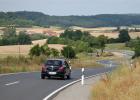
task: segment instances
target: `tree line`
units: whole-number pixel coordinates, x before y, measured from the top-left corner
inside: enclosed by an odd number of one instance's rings
[[[6,27],[2,29],[3,31],[3,32],[0,37],[0,46],[11,45],[23,45],[32,44],[32,41],[35,40],[45,39],[48,37],[46,35],[37,33],[35,34],[30,35],[25,31],[21,31],[18,33],[16,32],[16,28],[12,26],[7,26],[9,27]]]
[[[3,29],[4,33],[2,35],[1,33],[0,46],[9,45],[20,45],[31,44],[32,42],[30,36],[24,31],[22,31],[17,34],[16,31],[15,27],[14,27],[8,26],[10,27],[7,27]]]
[[[68,27],[72,26],[89,27],[110,27],[123,26],[140,25],[140,15],[138,14],[104,14],[92,16],[52,16],[46,15],[40,12],[33,12],[23,11],[19,11],[17,12],[0,12],[0,26],[15,25],[13,26],[20,27],[24,27],[41,26],[46,27],[53,26]]]

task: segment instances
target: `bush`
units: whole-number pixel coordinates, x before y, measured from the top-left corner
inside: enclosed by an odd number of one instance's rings
[[[30,35],[31,40],[34,41],[32,40],[37,40],[46,39],[48,37],[46,35],[42,34],[41,34],[37,33],[39,34],[34,34]]]
[[[61,50],[62,55],[67,58],[70,58],[71,59],[76,57],[76,54],[73,48],[69,46],[67,46],[62,49],[64,50]]]
[[[22,45],[29,44],[33,43],[31,42],[31,38],[30,37],[26,32],[22,31],[20,33],[19,31],[18,39],[18,43]]]
[[[59,51],[53,48],[52,47],[51,52],[52,56],[54,57],[58,57],[59,55]]]
[[[121,30],[119,36],[119,42],[125,43],[124,42],[130,41],[130,39],[131,39],[129,35],[128,30]]]
[[[40,56],[41,54],[41,50],[39,45],[38,44],[36,45],[30,49],[29,55],[32,57],[35,56]]]

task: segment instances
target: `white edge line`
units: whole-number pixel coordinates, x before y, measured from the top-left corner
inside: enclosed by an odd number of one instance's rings
[[[12,82],[4,85],[8,86],[12,85],[17,84],[20,82],[18,81],[14,82]]]
[[[0,77],[3,76],[13,75],[20,74],[26,74],[31,73],[38,72],[40,71],[34,71],[32,72],[23,72],[13,73],[1,74],[0,73]]]
[[[63,86],[53,92],[44,98],[43,100],[47,100],[54,96],[54,95],[58,93],[64,89],[80,81],[82,79],[77,79],[79,80],[74,81]],[[103,73],[92,75],[84,78],[86,79],[94,77],[100,75],[111,72],[112,71],[108,71]]]

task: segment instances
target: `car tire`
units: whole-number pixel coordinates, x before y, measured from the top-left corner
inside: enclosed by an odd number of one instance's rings
[[[67,79],[71,79],[71,75],[70,73],[67,77]]]
[[[41,74],[41,79],[45,79],[45,75]]]
[[[47,76],[49,80],[50,78],[51,80],[51,76]]]
[[[67,78],[67,75],[64,74],[62,78],[64,80],[68,79]]]

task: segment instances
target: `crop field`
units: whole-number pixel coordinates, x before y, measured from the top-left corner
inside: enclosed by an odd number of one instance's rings
[[[117,38],[119,34],[119,32],[115,30],[118,28],[114,27],[107,27],[91,28],[86,28],[74,26],[72,27],[71,28],[71,29],[76,30],[86,31],[90,33],[92,35],[96,37],[98,37],[100,35],[104,35],[109,37],[110,38]],[[50,35],[52,34],[53,36],[57,36],[59,37],[61,33],[65,32],[63,31],[65,30],[59,27],[52,27],[48,28],[38,27],[33,27],[31,28],[19,28],[15,29],[17,30],[17,33],[21,31],[27,31],[28,34],[34,34],[38,33],[43,34]],[[129,32],[129,34],[131,37],[132,38],[140,37],[140,32]],[[2,31],[3,27],[0,27],[0,33],[2,33]]]
[[[47,41],[45,40],[36,40],[38,41],[33,41],[33,45],[16,45],[4,46],[0,46],[0,57],[13,56],[23,55],[27,56],[29,52],[29,51],[33,46],[37,44],[42,45]],[[51,44],[47,45],[51,48],[52,48],[56,49],[60,51],[64,46],[65,45],[57,44]]]
[[[72,27],[72,29],[77,30],[85,31],[89,32],[92,36],[99,37],[97,36],[104,35],[109,37],[107,38],[117,38],[119,34],[119,33],[120,32],[116,31],[116,27],[106,27],[92,28],[88,28],[76,27]],[[140,32],[129,32],[129,34],[131,37],[132,38],[140,37]]]
[[[62,29],[53,27],[49,28],[38,27],[35,27],[31,28],[19,28],[15,29],[17,30],[17,33],[21,31],[27,31],[28,34],[34,34],[38,33],[43,34],[49,34],[47,33],[51,34],[55,34],[57,36],[61,35],[59,34],[61,33],[65,30]]]

